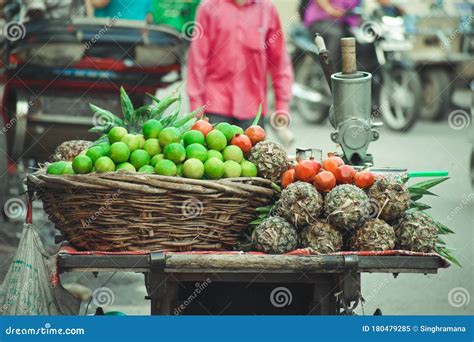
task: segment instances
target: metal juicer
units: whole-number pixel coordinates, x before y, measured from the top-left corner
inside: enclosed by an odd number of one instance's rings
[[[333,103],[330,109],[329,119],[335,131],[331,133],[331,140],[340,145],[344,154],[343,158],[348,164],[355,165],[373,164],[372,155],[367,153],[369,143],[378,139],[380,134],[373,128],[381,124],[374,124],[371,118],[372,107],[371,102],[371,86],[372,76],[369,72],[357,71],[356,62],[356,43],[354,38],[341,38],[342,72],[332,73],[332,64],[329,53],[326,48],[322,37],[318,35],[315,41],[319,51],[319,57],[332,93]]]

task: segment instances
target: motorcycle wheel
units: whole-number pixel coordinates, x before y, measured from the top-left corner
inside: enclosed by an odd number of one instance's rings
[[[311,56],[305,55],[299,63],[295,65],[295,80],[292,91],[294,98],[294,103],[299,114],[306,122],[316,124],[322,123],[329,116],[329,110],[332,100],[331,94],[322,69]]]
[[[391,130],[405,132],[409,130],[415,123],[418,119],[421,105],[421,93],[422,95],[421,83],[418,75],[414,70],[396,69],[390,71],[384,78],[383,85],[379,92],[379,109],[384,122]]]
[[[450,104],[452,90],[451,83],[451,79],[447,70],[443,68],[428,68],[421,71],[420,74],[423,92],[422,97],[422,107],[420,113],[422,119],[434,121],[441,120],[445,115]]]

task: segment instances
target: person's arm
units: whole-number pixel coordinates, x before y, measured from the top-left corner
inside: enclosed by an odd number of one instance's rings
[[[331,16],[336,17],[340,17],[344,14],[344,10],[337,8],[330,3],[330,0],[314,0],[319,7],[321,7],[325,12]]]
[[[190,101],[190,105],[192,110],[196,109],[205,104],[205,80],[207,72],[207,64],[210,50],[209,33],[210,27],[208,24],[210,19],[206,6],[199,6],[196,17],[196,26],[207,28],[203,32],[202,36],[197,37],[192,40],[189,50],[187,70],[187,89]]]
[[[293,78],[292,68],[288,52],[287,51],[285,41],[282,33],[283,31],[279,17],[275,7],[272,7],[272,10],[270,24],[271,22],[266,41],[267,51],[266,50],[270,74],[272,79],[276,102],[274,108],[279,111],[289,112],[289,103],[291,99],[291,93]]]
[[[93,17],[94,15],[94,7],[92,3],[92,0],[84,0],[85,4],[86,16],[89,17]]]

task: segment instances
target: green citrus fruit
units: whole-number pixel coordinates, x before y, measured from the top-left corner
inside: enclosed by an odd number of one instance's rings
[[[176,165],[177,170],[176,173],[177,176],[182,177],[183,175],[183,164],[180,164]]]
[[[225,122],[221,122],[215,126],[215,129],[221,131],[225,136],[227,140],[227,142],[230,142],[234,136],[234,128],[230,124]]]
[[[227,143],[227,139],[225,135],[220,130],[214,129],[206,135],[206,142],[208,146],[209,149],[218,150],[216,151],[221,151],[226,147]]]
[[[186,159],[196,158],[203,162],[207,160],[208,156],[208,152],[206,148],[202,145],[198,143],[194,143],[186,147]]]
[[[218,151],[214,150],[209,150],[208,153],[208,159],[215,158],[220,159],[218,160],[224,161],[224,159],[222,153]]]
[[[172,161],[167,159],[163,159],[159,161],[158,161],[155,167],[155,172],[160,175],[169,176],[175,176],[176,174],[177,169],[175,163]]]
[[[119,163],[127,161],[130,155],[130,150],[128,146],[128,145],[123,142],[116,142],[111,145],[110,150],[110,156],[112,160],[116,163]]]
[[[146,140],[143,148],[146,152],[147,151],[150,156],[153,156],[157,154],[161,153],[161,147],[159,143],[158,139],[152,138]]]
[[[181,163],[185,160],[186,156],[186,150],[182,144],[178,143],[171,143],[164,148],[164,155],[165,159],[168,159],[172,161],[176,164],[180,164]]]
[[[111,172],[115,171],[115,164],[112,159],[106,156],[98,158],[94,164],[95,166],[96,172],[101,173]]]
[[[204,175],[205,167],[204,169],[204,164],[200,160],[195,158],[191,158],[191,159],[186,160],[184,164],[183,165],[183,174],[185,178],[199,179],[203,177]]]
[[[244,159],[241,163],[242,172],[241,176],[244,177],[256,177],[257,175],[257,166],[253,163],[249,161],[245,160]]]
[[[140,138],[136,135],[132,134],[128,134],[123,137],[121,142],[126,143],[129,148],[131,152],[135,150],[140,148]]]
[[[65,161],[59,161],[50,164],[47,169],[47,173],[50,174],[55,175],[59,175],[63,174],[64,170],[67,165],[67,162]]]
[[[120,142],[124,136],[128,134],[128,131],[123,127],[114,127],[109,131],[108,136],[108,137],[110,144],[112,144],[116,142]]]
[[[123,170],[127,172],[136,172],[136,170],[134,166],[131,163],[127,162],[122,162],[116,166],[116,171]]]
[[[237,134],[243,135],[244,134],[244,130],[240,127],[236,125],[231,125],[233,130],[233,135],[235,136]]]
[[[157,162],[163,159],[164,159],[164,155],[162,154],[157,154],[153,156],[150,161],[150,165],[154,167],[155,167]]]
[[[153,166],[149,165],[143,165],[138,171],[138,172],[143,173],[150,174],[154,174],[155,172],[155,168]]]
[[[159,141],[161,146],[164,147],[172,143],[178,143],[180,140],[180,134],[178,129],[174,127],[167,127],[162,130],[159,135]]]
[[[233,178],[240,177],[241,175],[241,168],[240,164],[232,160],[229,160],[224,162],[224,177],[227,178]]]
[[[73,169],[76,174],[86,174],[90,172],[91,172],[93,165],[91,158],[85,155],[79,155],[74,158],[72,165]]]
[[[140,149],[136,149],[138,150],[133,151],[130,156],[129,161],[135,168],[137,170],[139,170],[142,166],[147,165],[148,165],[151,159],[149,154],[144,150]]]
[[[142,127],[143,134],[146,139],[154,138],[158,138],[159,135],[162,130],[162,125],[158,120],[154,119],[150,119],[144,123],[143,128]]]
[[[67,165],[64,167],[63,174],[74,174],[74,171],[72,166],[72,162],[67,162]]]
[[[104,150],[102,147],[98,146],[94,146],[92,147],[91,147],[87,150],[86,155],[91,159],[94,164],[96,160],[103,156],[104,156]]]
[[[225,148],[223,152],[223,156],[225,161],[230,160],[232,160],[238,163],[242,161],[244,156],[242,151],[239,147],[234,145],[230,145]]]
[[[206,176],[210,179],[221,179],[224,174],[224,162],[217,158],[211,158],[206,161],[204,165],[205,167],[205,172]]]
[[[205,138],[202,132],[197,130],[191,130],[189,131],[184,133],[182,137],[185,148],[186,147],[192,144],[199,144],[204,145],[205,143]]]
[[[110,151],[110,143],[106,142],[102,142],[104,143],[100,143],[97,145],[95,145],[101,147],[103,150],[103,156],[105,156],[109,155]]]
[[[139,143],[139,149],[143,149],[146,141],[145,136],[144,138],[143,134],[137,134],[136,136],[138,137]]]

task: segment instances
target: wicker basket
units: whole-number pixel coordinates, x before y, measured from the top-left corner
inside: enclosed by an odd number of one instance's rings
[[[100,174],[51,176],[40,171],[27,177],[28,190],[35,191],[43,202],[44,209],[56,226],[71,245],[83,250],[118,251],[145,250],[154,251],[211,250],[225,250],[235,245],[248,225],[258,215],[255,208],[271,203],[273,192],[270,181],[259,178],[239,178],[214,181],[189,179],[177,177],[123,173],[119,172]]]

